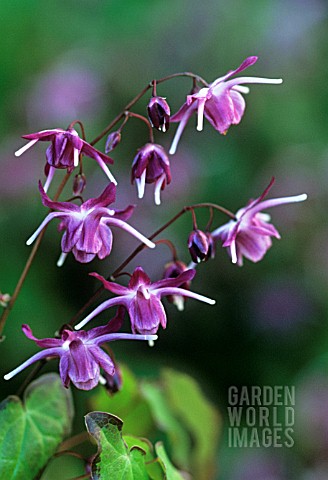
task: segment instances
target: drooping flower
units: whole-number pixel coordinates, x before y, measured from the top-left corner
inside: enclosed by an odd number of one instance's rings
[[[21,137],[30,141],[27,144],[15,152],[15,156],[19,156],[39,141],[50,141],[51,145],[47,148],[46,153],[47,161],[45,171],[47,178],[44,188],[46,193],[54,176],[55,169],[66,169],[69,174],[72,170],[79,165],[79,156],[81,153],[86,156],[95,159],[111,182],[118,184],[106,165],[108,163],[112,164],[113,160],[109,157],[92,146],[84,140],[80,138],[77,132],[72,128],[65,130],[59,129],[53,129],[45,130],[23,136]]]
[[[208,86],[200,89],[196,92],[187,96],[187,99],[178,112],[171,117],[171,122],[180,122],[171,146],[169,153],[174,154],[183,131],[189,119],[196,110],[198,116],[197,129],[200,132],[203,128],[203,117],[205,117],[218,132],[224,135],[232,124],[239,124],[244,113],[246,104],[241,92],[246,95],[249,91],[248,87],[243,86],[243,84],[257,83],[270,84],[278,84],[282,83],[282,79],[272,79],[253,77],[242,77],[231,79],[232,76],[244,70],[258,61],[256,56],[252,56],[245,59],[238,68],[217,79]]]
[[[193,262],[198,263],[202,261],[206,261],[214,255],[214,245],[211,233],[209,232],[204,232],[198,229],[194,229],[190,234],[188,240],[188,248]]]
[[[164,97],[157,96],[153,96],[150,100],[147,108],[150,121],[153,127],[165,133],[169,128],[170,116],[170,108]]]
[[[53,357],[60,357],[59,368],[61,380],[67,389],[71,381],[78,389],[85,390],[91,390],[102,380],[100,374],[100,368],[104,370],[105,374],[111,377],[115,376],[115,368],[113,360],[100,347],[101,344],[117,340],[140,340],[153,341],[157,339],[157,335],[140,335],[124,333],[115,333],[120,327],[122,323],[122,319],[120,313],[106,325],[94,328],[88,331],[73,331],[68,328],[64,328],[61,333],[61,338],[51,338],[37,339],[33,334],[31,328],[27,325],[22,326],[23,333],[30,339],[36,342],[36,344],[45,350],[41,351],[34,355],[11,372],[4,376],[5,380],[9,380],[18,373],[32,364],[40,360]]]
[[[150,248],[154,248],[155,244],[149,240],[135,229],[125,222],[133,214],[134,206],[129,206],[124,210],[117,210],[106,208],[115,201],[116,189],[115,185],[111,183],[107,186],[100,196],[96,198],[92,198],[84,202],[81,206],[68,202],[55,202],[50,200],[39,181],[39,188],[41,195],[43,205],[55,211],[49,213],[45,219],[31,237],[26,242],[28,246],[33,242],[43,229],[52,219],[57,218],[61,220],[58,229],[64,232],[61,243],[62,253],[58,261],[57,265],[61,267],[67,255],[71,250],[76,260],[82,263],[87,263],[93,260],[97,255],[100,260],[106,257],[111,253],[113,237],[110,226],[119,227],[134,236]]]
[[[120,142],[121,140],[121,133],[119,130],[113,132],[108,135],[105,146],[105,150],[106,154],[114,150]]]
[[[180,286],[191,280],[195,274],[195,270],[188,270],[182,273],[175,278],[168,278],[152,283],[147,275],[141,267],[137,267],[134,271],[127,287],[106,280],[96,272],[90,274],[100,280],[106,289],[114,293],[118,296],[104,302],[92,312],[75,327],[77,329],[81,328],[93,318],[105,309],[115,305],[123,305],[127,310],[130,315],[132,333],[152,334],[156,333],[160,325],[165,329],[167,320],[166,315],[161,299],[162,296],[175,295],[181,295],[205,302],[211,305],[215,304],[215,301],[206,297],[182,288]]]
[[[177,278],[179,275],[188,270],[187,265],[183,262],[179,260],[174,260],[176,261],[172,261],[165,265],[163,276],[164,279],[169,278]],[[185,297],[182,295],[173,294],[175,295],[168,295],[167,297],[168,301],[176,306],[179,311],[183,311],[184,309]],[[191,284],[191,280],[190,280],[180,285],[181,288],[189,290]]]
[[[243,265],[243,256],[254,262],[260,261],[272,244],[271,237],[275,237],[279,239],[280,235],[274,226],[268,222],[270,221],[270,216],[261,212],[272,207],[290,203],[305,201],[308,195],[304,194],[295,196],[276,198],[263,201],[273,183],[273,179],[260,197],[255,200],[249,202],[247,206],[238,210],[236,214],[236,220],[231,220],[226,224],[213,231],[212,236],[214,240],[220,239],[222,242],[222,246],[228,248],[231,256],[232,262],[241,266]]]
[[[131,179],[131,184],[135,181],[137,186],[138,196],[140,199],[144,197],[145,185],[147,183],[155,183],[154,196],[156,206],[157,205],[161,204],[160,195],[161,190],[164,190],[165,186],[171,182],[170,161],[163,147],[160,145],[152,143],[148,143],[140,148],[132,164]]]

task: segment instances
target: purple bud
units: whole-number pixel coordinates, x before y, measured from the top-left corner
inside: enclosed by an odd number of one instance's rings
[[[122,374],[120,369],[118,365],[114,362],[115,367],[115,371],[113,375],[110,375],[105,372],[104,377],[106,381],[105,385],[104,385],[109,395],[113,395],[121,390],[122,386]]]
[[[148,109],[148,115],[152,126],[161,131],[166,132],[169,128],[170,112],[170,108],[164,97],[155,96],[150,99],[147,109]]]
[[[105,147],[105,152],[108,153],[115,149],[120,142],[121,140],[121,134],[119,131],[115,131],[108,135]]]
[[[82,172],[81,174],[77,174],[74,179],[73,188],[73,194],[76,195],[81,195],[86,185],[86,178],[84,174]]]
[[[209,243],[209,239],[206,233],[198,229],[194,229],[190,234],[188,240],[188,248],[193,262],[198,263],[202,261],[206,261],[209,257],[212,249]]]

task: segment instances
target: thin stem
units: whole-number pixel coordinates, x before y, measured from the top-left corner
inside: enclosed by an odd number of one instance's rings
[[[57,458],[61,456],[68,455],[79,459],[83,461],[85,461],[84,457],[80,454],[71,450],[63,450],[58,452],[53,455],[53,458]]]
[[[126,112],[126,115],[129,117],[133,117],[142,120],[147,125],[149,132],[149,138],[151,143],[154,143],[154,137],[152,128],[150,123],[147,118],[141,115],[131,112]]]
[[[196,215],[194,209],[191,209],[192,218],[193,222],[193,229],[196,230],[198,229]]]
[[[11,310],[12,310],[22,287],[35,256],[37,252],[47,227],[45,227],[39,236],[34,245],[23,270],[16,286],[13,294],[6,308],[3,312],[0,318],[0,336],[1,336],[7,319]],[[64,178],[59,186],[57,191],[54,197],[54,201],[57,201],[65,186],[71,174],[67,172]]]
[[[80,433],[75,435],[67,439],[60,444],[57,453],[59,453],[62,451],[66,451],[87,441],[89,441],[89,434],[86,432],[82,432]]]
[[[118,123],[120,119],[124,117],[126,111],[128,110],[137,103],[139,99],[143,97],[146,92],[153,87],[153,80],[142,89],[140,93],[133,98],[123,109],[104,129],[95,139],[90,142],[91,145],[95,145],[99,141]],[[204,84],[202,85],[208,86],[208,83],[201,77],[190,72],[184,72],[180,73],[175,73],[157,80],[156,79],[156,84],[162,83],[168,80],[178,77],[190,77],[196,81]]]
[[[156,245],[161,244],[166,244],[170,249],[172,253],[173,258],[173,262],[174,260],[176,262],[178,258],[176,249],[172,242],[170,240],[166,239],[161,239],[154,242]]]
[[[71,129],[77,124],[79,125],[81,129],[82,139],[85,140],[86,140],[85,130],[84,127],[83,123],[79,120],[74,120],[76,121],[71,122],[67,130]]]
[[[23,383],[22,383],[17,391],[16,395],[19,396],[22,394],[25,389],[40,371],[43,367],[49,361],[46,359],[42,359],[35,365],[33,369],[30,373],[25,379]]]
[[[211,227],[213,220],[214,215],[213,208],[211,207],[209,208],[210,212],[210,216],[208,222],[206,226],[205,231],[209,231]]]
[[[157,91],[156,86],[157,82],[155,78],[152,82],[152,96],[155,97],[157,96]]]
[[[68,480],[78,480],[91,479],[91,478],[90,474],[86,473],[86,474],[81,475],[77,477],[75,477],[71,479]]]

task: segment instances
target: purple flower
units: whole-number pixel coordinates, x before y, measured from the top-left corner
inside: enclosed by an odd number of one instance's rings
[[[257,56],[252,56],[245,59],[238,68],[217,79],[207,87],[202,88],[195,93],[188,95],[186,101],[177,113],[171,117],[171,122],[180,122],[171,146],[169,153],[173,155],[176,151],[179,140],[186,125],[192,114],[197,111],[198,118],[197,129],[200,132],[203,128],[203,119],[204,115],[214,128],[224,135],[232,124],[237,124],[240,122],[245,110],[245,101],[241,93],[247,94],[250,89],[240,84],[251,83],[255,83],[278,84],[282,83],[282,79],[272,79],[253,77],[241,77],[234,79],[229,78],[257,62]]]
[[[213,241],[212,236],[209,232],[204,232],[198,229],[194,229],[190,234],[188,240],[188,247],[193,263],[199,263],[202,261],[207,261],[209,258],[214,257]]]
[[[120,142],[121,140],[121,132],[119,131],[114,131],[108,135],[105,146],[105,152],[108,153],[115,149]]]
[[[57,265],[62,266],[68,252],[72,251],[76,260],[82,263],[87,263],[93,260],[97,256],[102,259],[109,255],[111,251],[113,238],[110,226],[116,226],[135,236],[139,240],[150,248],[154,248],[156,245],[124,221],[128,219],[133,213],[134,206],[129,206],[124,210],[118,211],[107,208],[107,206],[115,201],[116,189],[114,184],[110,183],[99,197],[89,199],[80,206],[67,202],[57,202],[51,201],[44,191],[39,181],[39,188],[41,195],[43,205],[57,211],[49,213],[45,219],[31,237],[26,242],[28,246],[33,242],[45,226],[54,218],[60,218],[59,231],[65,230],[61,242],[62,253],[58,261]]]
[[[38,346],[46,349],[34,355],[14,370],[3,377],[8,380],[27,367],[36,362],[45,358],[60,357],[59,368],[60,376],[65,387],[68,388],[70,381],[79,389],[84,390],[91,390],[100,382],[104,381],[100,374],[100,367],[104,370],[106,376],[114,377],[115,373],[115,368],[113,360],[99,347],[102,343],[118,340],[139,340],[154,341],[158,337],[155,335],[139,335],[123,333],[115,333],[122,324],[122,320],[121,315],[118,315],[105,326],[94,328],[88,331],[72,331],[68,328],[64,328],[61,333],[61,338],[50,338],[38,339],[32,335],[32,331],[28,325],[22,325],[23,333],[30,339],[36,342]]]
[[[261,196],[255,200],[249,202],[247,206],[238,210],[236,214],[236,220],[232,220],[212,232],[213,240],[221,239],[223,247],[228,247],[230,252],[232,262],[241,266],[243,265],[243,256],[254,262],[260,261],[272,244],[271,237],[281,238],[275,227],[269,223],[270,216],[260,211],[276,206],[289,203],[305,201],[308,195],[304,194],[295,196],[278,198],[262,201],[267,194],[272,185],[274,180],[272,180]]]
[[[132,164],[131,183],[136,182],[139,199],[143,198],[146,183],[155,183],[155,188],[154,192],[155,204],[158,205],[161,203],[160,198],[160,191],[164,189],[166,185],[171,182],[171,176],[169,159],[164,149],[161,145],[150,143],[148,143],[141,148],[140,148]]]
[[[150,99],[147,109],[150,121],[153,127],[161,131],[165,132],[169,129],[170,113],[170,108],[164,97],[155,96]]]
[[[156,333],[160,324],[165,328],[167,320],[165,311],[161,301],[161,296],[176,295],[181,295],[202,301],[211,305],[215,304],[215,301],[201,295],[179,287],[186,282],[190,281],[195,276],[195,270],[188,270],[174,278],[163,279],[156,282],[152,283],[147,275],[141,267],[137,267],[134,271],[127,287],[106,280],[97,273],[90,273],[102,282],[105,288],[119,296],[104,302],[92,312],[75,327],[77,329],[81,328],[93,318],[105,309],[115,305],[123,305],[127,310],[130,316],[132,331],[134,333],[138,332],[143,334]]]
[[[96,160],[111,182],[118,184],[106,165],[106,163],[113,163],[112,159],[95,148],[79,137],[77,132],[72,127],[67,130],[57,129],[46,130],[22,136],[30,142],[15,152],[15,156],[19,156],[39,141],[50,141],[51,145],[47,148],[46,153],[47,161],[45,171],[47,178],[44,188],[46,193],[54,176],[55,169],[66,169],[69,174],[72,170],[79,165],[79,155],[83,154]]]

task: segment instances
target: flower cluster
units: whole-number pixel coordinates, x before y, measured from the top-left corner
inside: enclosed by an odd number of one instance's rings
[[[245,110],[245,101],[242,95],[250,91],[244,84],[258,83],[279,84],[283,80],[252,77],[232,77],[254,64],[258,58],[253,56],[244,60],[240,66],[209,84],[195,74],[180,74],[193,77],[193,89],[180,109],[172,117],[166,99],[156,94],[156,81],[153,81],[153,94],[147,106],[148,118],[125,109],[94,141],[88,143],[85,139],[84,127],[80,121],[73,122],[66,130],[58,128],[22,136],[29,142],[15,153],[19,156],[39,141],[51,142],[46,151],[45,184],[38,183],[42,204],[51,210],[27,242],[31,245],[51,220],[59,219],[58,231],[63,232],[61,240],[61,254],[57,264],[62,266],[68,253],[72,252],[77,262],[88,263],[97,257],[102,260],[111,254],[113,241],[112,227],[117,227],[132,235],[141,243],[130,257],[107,279],[95,272],[90,274],[101,282],[104,289],[115,295],[99,305],[73,328],[74,321],[60,329],[60,337],[37,339],[28,325],[23,325],[23,333],[43,349],[4,377],[8,380],[38,360],[59,357],[59,371],[63,383],[67,388],[71,382],[79,389],[90,390],[100,382],[105,383],[111,391],[118,390],[120,382],[119,369],[109,355],[100,347],[104,343],[123,339],[145,340],[152,344],[156,338],[160,326],[165,330],[167,323],[167,316],[162,300],[164,296],[183,311],[185,299],[190,298],[212,305],[216,301],[191,290],[191,284],[196,272],[177,257],[174,245],[167,238],[157,241],[170,245],[174,259],[165,265],[162,279],[152,282],[141,266],[136,267],[132,273],[127,286],[114,282],[125,266],[145,247],[155,248],[153,239],[186,212],[192,212],[193,228],[188,237],[187,245],[193,265],[215,258],[216,243],[220,241],[228,251],[234,264],[242,265],[244,257],[254,262],[261,260],[272,244],[271,237],[281,238],[264,211],[271,207],[306,200],[306,194],[294,196],[264,200],[273,182],[268,186],[260,197],[249,202],[247,206],[238,210],[235,215],[219,205],[211,204],[202,204],[186,207],[170,221],[148,238],[127,223],[134,211],[136,205],[129,205],[123,210],[108,208],[116,201],[117,183],[106,164],[114,162],[107,154],[117,148],[122,139],[122,131],[129,118],[141,119],[149,127],[149,141],[139,148],[132,164],[131,182],[136,184],[139,199],[143,198],[146,184],[154,184],[154,197],[156,206],[161,203],[161,191],[171,182],[170,159],[162,145],[155,143],[153,129],[166,133],[171,122],[179,122],[169,153],[174,154],[183,131],[190,117],[197,113],[197,130],[203,130],[203,116],[220,134],[225,134],[231,125],[237,125],[241,120]],[[97,162],[110,181],[99,196],[85,200],[81,196],[87,184],[81,161],[82,155],[92,158]],[[74,169],[80,167],[73,183],[73,198],[67,201],[57,201],[61,188],[53,201],[47,193],[57,168],[67,170],[66,183]],[[112,307],[118,307],[117,314],[106,325],[86,331],[80,329],[96,316]],[[201,207],[210,209],[210,220],[204,231],[197,227],[195,209]],[[213,219],[213,208],[229,215],[229,221],[210,231]],[[125,313],[129,316],[132,333],[120,333]],[[108,133],[104,154],[92,146]],[[75,124],[79,124],[82,131],[82,139],[74,128]],[[121,125],[113,133],[109,131],[123,118]],[[129,104],[129,109],[141,98],[140,94]],[[2,294],[2,306],[6,305],[8,299]],[[168,77],[157,82],[162,84]]]

